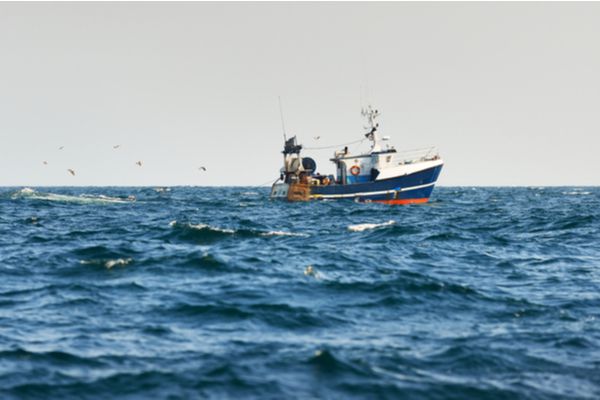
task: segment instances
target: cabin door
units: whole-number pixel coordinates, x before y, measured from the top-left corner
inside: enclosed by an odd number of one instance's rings
[[[346,180],[347,176],[346,167],[345,163],[341,162],[339,162],[338,165],[338,172],[337,176],[339,177],[340,184],[346,184]]]

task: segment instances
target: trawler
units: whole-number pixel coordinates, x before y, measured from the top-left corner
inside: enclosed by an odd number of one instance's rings
[[[296,136],[286,139],[283,152],[284,164],[280,171],[280,177],[272,186],[270,198],[291,201],[297,201],[350,199],[359,202],[377,202],[389,204],[405,204],[424,203],[428,201],[443,166],[443,161],[435,149],[431,148],[400,152],[388,144],[389,137],[379,135],[376,119],[381,113],[369,105],[361,111],[367,119],[368,125],[364,140],[369,140],[371,144],[370,150],[361,154],[351,154],[346,146],[342,149],[336,151],[331,159],[336,169],[336,175],[322,175],[317,172],[316,162],[311,157],[303,157],[301,153],[303,146],[297,143]]]

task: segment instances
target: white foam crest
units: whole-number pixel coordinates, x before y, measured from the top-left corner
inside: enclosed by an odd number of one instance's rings
[[[121,203],[129,203],[135,201],[135,196],[130,196],[124,199],[125,198],[112,197],[104,195],[92,195],[84,194],[77,196],[49,193],[42,193],[30,188],[24,188],[12,195],[12,199],[23,198],[38,200],[65,202],[70,202],[84,204]]]
[[[28,194],[34,194],[35,192],[35,190],[30,188],[26,188],[28,187],[22,189],[18,192],[21,194],[27,195]]]
[[[206,224],[201,224],[203,223],[199,224],[188,224],[189,227],[193,229],[204,230],[206,229],[225,233],[229,233],[231,234],[235,233],[235,230],[230,229],[226,228],[222,228],[213,226]]]
[[[591,193],[592,192],[584,191],[572,191],[570,192],[562,192],[563,195],[590,195]]]
[[[110,269],[114,267],[115,266],[124,266],[128,264],[132,261],[133,261],[132,258],[117,258],[119,259],[99,260],[80,260],[80,264],[88,265],[102,265],[108,269]]]
[[[346,228],[350,231],[355,232],[359,232],[367,230],[376,229],[381,227],[388,226],[395,224],[395,221],[391,220],[383,223],[366,223],[362,224],[350,225]]]
[[[107,269],[111,269],[113,267],[117,265],[122,266],[129,264],[132,260],[131,258],[124,259],[122,258],[118,258],[120,259],[110,260],[106,261],[104,264]]]
[[[235,230],[224,228],[217,227],[210,225],[201,223],[199,224],[194,224],[188,223],[182,225],[192,229],[203,230],[209,230],[216,231],[224,233],[232,234],[235,233]],[[174,227],[180,224],[177,220],[174,220],[169,223],[169,227]]]
[[[103,195],[90,195],[84,194],[80,196],[79,197],[86,200],[90,200],[90,202],[95,202],[118,203],[125,203],[132,202],[136,200],[134,196],[131,195],[126,198],[122,198],[114,197]]]
[[[303,233],[288,232],[282,231],[268,231],[270,232],[265,232],[261,233],[261,236],[286,236],[303,237],[307,237],[310,235]]]
[[[21,189],[16,192],[14,192],[11,196],[12,199],[15,199],[23,197],[30,197],[35,195],[37,193],[34,189],[26,187]]]

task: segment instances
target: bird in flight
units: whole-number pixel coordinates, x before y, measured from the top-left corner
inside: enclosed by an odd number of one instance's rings
[[[60,150],[61,150],[65,147],[63,146],[61,146],[57,149]]]
[[[115,145],[114,144],[113,149],[117,149],[121,146],[119,145]]]
[[[320,138],[320,136],[316,136],[312,138],[315,140],[319,140]]]
[[[142,166],[142,161],[137,161],[136,164],[137,165],[140,167]]]
[[[48,162],[47,161],[43,161],[44,166],[45,165],[48,165]]]
[[[75,176],[75,171],[72,169],[67,169],[68,172],[73,176]]]
[[[202,171],[206,171],[206,168],[203,166],[199,167],[198,169]]]

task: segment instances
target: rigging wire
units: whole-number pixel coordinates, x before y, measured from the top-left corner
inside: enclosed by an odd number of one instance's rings
[[[253,185],[253,187],[260,187],[264,186],[268,184],[272,184],[271,185],[276,182],[281,178],[279,176],[276,180],[270,179],[267,181],[258,185]]]
[[[333,145],[328,146],[316,147],[304,147],[304,149],[309,150],[322,150],[327,149],[338,148],[342,146],[346,146],[350,145],[364,142],[368,138],[365,138],[351,142]]]
[[[283,112],[282,107],[281,97],[279,96],[278,95],[279,107],[280,114],[281,120],[282,128],[284,140],[284,144],[287,140],[287,137],[285,128]]]

